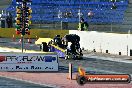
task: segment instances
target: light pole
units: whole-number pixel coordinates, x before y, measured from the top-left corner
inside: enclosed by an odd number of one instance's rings
[[[21,43],[22,52],[23,54],[24,44],[24,35],[21,35],[22,40],[21,38],[22,45]]]
[[[78,14],[79,18],[79,23],[81,19],[81,18],[83,14],[82,15],[81,10],[79,6]]]
[[[61,25],[60,23],[61,26],[61,30],[62,28],[62,13],[59,9],[58,16],[58,18],[61,19]]]
[[[79,18],[79,23],[80,21],[81,15],[80,8],[79,8],[78,12]]]
[[[128,55],[129,49],[128,44],[129,38],[128,38],[130,34],[130,30],[128,30],[127,37],[127,57]]]

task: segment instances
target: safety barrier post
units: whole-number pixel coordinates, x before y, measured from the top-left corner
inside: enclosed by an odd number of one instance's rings
[[[69,63],[69,70],[68,79],[72,80],[72,70],[73,68],[72,63]]]

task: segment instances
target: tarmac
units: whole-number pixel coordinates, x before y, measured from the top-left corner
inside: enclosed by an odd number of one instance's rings
[[[30,83],[42,85],[55,88],[132,88],[132,83],[126,84],[92,84],[88,83],[82,86],[77,84],[76,80],[75,80],[77,72],[78,71],[74,71],[73,76],[74,80],[71,80],[67,79],[68,75],[68,68],[65,68],[67,67],[63,65],[64,60],[63,59],[62,63],[60,59],[61,65],[60,63],[60,67],[63,67],[59,69],[59,72],[0,72],[0,76],[3,77],[9,78],[12,79],[24,81],[28,83]],[[132,58],[131,57],[123,56],[114,55],[104,54],[96,53],[92,53],[86,52],[88,53],[84,55],[85,57],[96,58],[103,60],[107,60],[108,59],[110,61],[126,63],[127,65],[128,61],[130,65],[130,63]],[[4,41],[0,43],[0,47],[8,47],[8,50],[12,47],[15,48],[21,44],[17,42],[19,41],[18,40],[15,42],[11,42],[12,40],[8,39],[10,40],[3,39],[1,40],[5,40]],[[28,50],[33,50],[31,49],[38,51],[39,51],[39,46],[33,45],[35,44],[30,44],[26,43],[28,46],[29,44]],[[15,49],[11,49],[12,52],[17,50],[15,50]],[[17,47],[18,51],[20,50],[20,47]],[[36,40],[32,40],[33,42]],[[0,48],[3,49],[4,51],[4,48]],[[6,49],[7,51],[7,48],[5,48]],[[119,58],[117,59],[114,58]],[[70,62],[69,60],[68,62]],[[66,65],[68,65],[67,63]],[[98,58],[99,57],[101,58]]]
[[[20,81],[8,78],[2,77],[0,77],[0,88],[51,88],[53,87],[44,86],[36,84],[24,82],[25,81]]]

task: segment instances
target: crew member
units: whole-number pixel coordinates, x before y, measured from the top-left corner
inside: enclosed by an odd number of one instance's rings
[[[78,30],[82,31],[87,30],[88,30],[88,26],[89,26],[87,22],[86,23],[82,17],[80,23],[79,21]]]
[[[12,21],[12,16],[9,12],[8,15],[6,19],[7,24],[8,28],[11,28],[13,26]]]
[[[56,35],[56,38],[55,36],[54,41],[55,45],[61,46],[62,45],[62,41],[61,40],[60,35]]]

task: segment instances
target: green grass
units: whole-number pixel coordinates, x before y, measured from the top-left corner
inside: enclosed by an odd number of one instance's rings
[[[32,38],[36,38],[36,35],[39,39],[39,37],[46,38],[52,38],[56,35],[61,35],[61,37],[62,37],[67,34],[69,34],[69,31],[67,30],[53,30],[39,29],[31,29],[30,31],[31,35],[28,36],[28,35],[23,36],[26,38],[30,38],[28,37]],[[0,28],[0,37],[5,38],[12,38],[14,34],[15,38],[19,38],[22,36],[20,35],[16,35],[15,31],[16,33],[15,28]]]

